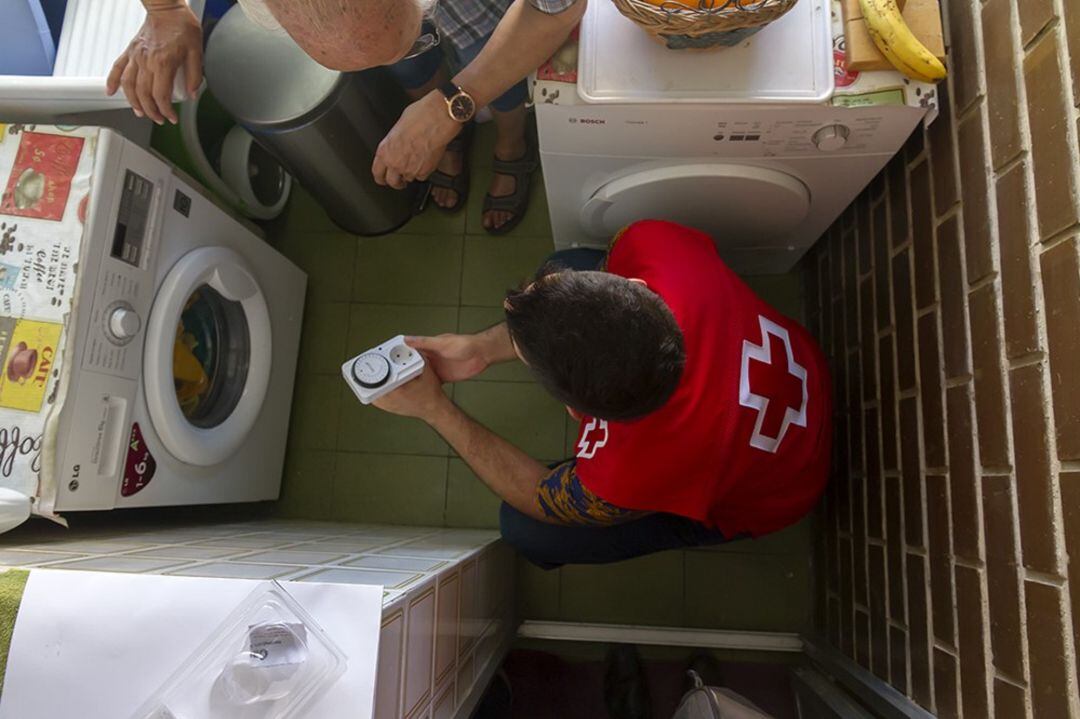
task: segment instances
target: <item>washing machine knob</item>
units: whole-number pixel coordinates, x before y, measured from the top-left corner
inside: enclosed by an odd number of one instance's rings
[[[108,325],[110,330],[114,337],[121,340],[129,339],[135,336],[141,328],[141,319],[137,313],[132,309],[123,307],[119,307],[112,311],[110,316]]]
[[[850,134],[849,128],[841,124],[832,124],[824,127],[815,132],[812,139],[814,144],[820,151],[827,152],[831,152],[841,149],[846,143]]]

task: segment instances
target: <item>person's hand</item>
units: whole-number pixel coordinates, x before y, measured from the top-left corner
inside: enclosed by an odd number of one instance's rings
[[[393,414],[427,420],[434,417],[451,402],[442,389],[442,383],[430,363],[426,363],[422,374],[374,401],[373,405],[382,410]]]
[[[410,337],[405,340],[408,345],[422,352],[428,366],[433,368],[438,377],[444,382],[455,382],[467,380],[481,373],[489,366],[490,362],[486,355],[483,339],[481,335],[444,334],[433,337]]]
[[[410,181],[426,179],[436,168],[448,144],[461,131],[461,125],[452,119],[447,112],[445,99],[439,90],[434,90],[407,107],[398,121],[382,141],[377,150],[372,169],[374,180],[381,185],[388,185],[396,189],[404,189]]]
[[[193,97],[201,82],[202,74],[202,30],[198,19],[183,0],[176,0],[174,4],[149,10],[142,26],[123,54],[116,60],[107,79],[107,93],[112,96],[121,86],[137,117],[147,116],[159,125],[167,119],[175,124],[178,120],[172,104],[173,85],[177,71],[183,66],[188,95]]]

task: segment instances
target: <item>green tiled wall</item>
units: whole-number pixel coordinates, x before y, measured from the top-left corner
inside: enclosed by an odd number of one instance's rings
[[[394,335],[478,331],[501,320],[501,302],[506,289],[527,280],[553,249],[542,182],[537,177],[528,216],[514,232],[498,238],[485,234],[479,222],[479,206],[490,175],[490,127],[482,127],[475,144],[474,180],[468,207],[451,216],[430,208],[392,236],[362,239],[339,231],[304,191],[295,192],[288,211],[271,233],[271,241],[309,274],[309,287],[282,495],[276,509],[281,516],[484,528],[497,526],[499,501],[436,434],[418,421],[391,416],[357,402],[339,376],[342,361]],[[794,631],[805,624],[809,607],[809,525],[805,523],[770,538],[713,549],[669,552],[605,567],[570,567],[554,572],[543,572],[521,562],[518,575],[519,608],[525,618]],[[518,363],[493,367],[474,380],[445,389],[471,415],[539,459],[550,462],[573,455],[577,426]],[[750,285],[784,312],[801,315],[800,289],[794,276],[751,278]]]

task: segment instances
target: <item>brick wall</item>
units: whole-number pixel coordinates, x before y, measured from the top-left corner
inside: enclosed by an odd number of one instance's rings
[[[941,717],[1080,717],[1077,676],[1080,618],[1080,182],[1078,147],[1080,88],[1080,0],[945,0],[951,59],[943,114],[927,132],[918,129],[901,152],[815,247],[803,265],[809,324],[831,358],[837,397],[835,476],[824,501],[818,555],[817,625],[831,643]]]

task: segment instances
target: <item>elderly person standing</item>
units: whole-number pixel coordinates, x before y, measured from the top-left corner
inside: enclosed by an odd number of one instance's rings
[[[473,117],[479,108],[491,106],[496,127],[492,180],[484,203],[483,226],[493,233],[506,233],[520,221],[526,209],[530,176],[537,166],[536,152],[526,137],[526,76],[557,49],[583,14],[586,0],[240,0],[246,11],[260,24],[283,28],[314,60],[331,69],[349,72],[387,64],[414,99],[379,147],[372,169],[376,181],[400,189],[413,180],[429,179],[433,186],[433,199],[440,208],[453,212],[465,203],[469,182],[467,153]],[[110,95],[122,87],[136,114],[158,122],[178,121],[170,100],[177,70],[184,68],[186,90],[193,95],[201,80],[202,38],[200,24],[184,0],[142,0],[147,9],[147,20],[112,69],[108,83]],[[446,71],[445,58],[455,70],[452,76]]]

